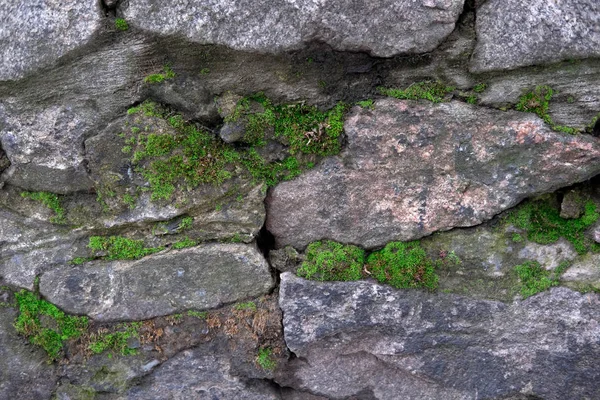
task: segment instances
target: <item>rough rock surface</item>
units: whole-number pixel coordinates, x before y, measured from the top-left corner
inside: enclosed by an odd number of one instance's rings
[[[600,172],[600,141],[587,135],[572,136],[553,132],[537,117],[531,114],[482,109],[458,102],[433,105],[429,103],[384,99],[376,102],[374,111],[356,107],[344,124],[349,143],[340,156],[327,158],[317,167],[294,180],[277,185],[267,198],[267,227],[273,234],[279,247],[289,244],[300,249],[313,241],[326,238],[370,248],[380,246],[392,240],[413,240],[439,230],[475,225],[514,205],[526,197],[553,190],[570,183],[585,180]]]
[[[33,0],[25,2],[6,2],[0,10],[0,20],[2,24],[0,31],[0,52],[1,56],[0,81],[19,79],[35,69],[51,65],[58,59],[70,51],[87,43],[100,25],[102,16],[98,2],[82,2],[75,0]]]
[[[195,42],[210,44],[219,44],[244,51],[277,52],[302,48],[306,42],[316,41],[326,43],[339,50],[368,52],[375,56],[388,57],[402,53],[423,53],[433,50],[451,33],[463,7],[464,0],[422,0],[410,2],[385,1],[351,3],[344,1],[251,1],[243,0],[179,1],[164,3],[147,0],[130,1],[128,6],[123,11],[126,19],[134,26],[163,35],[182,35]]]
[[[599,297],[595,294],[583,295],[565,288],[556,288],[512,305],[489,301],[476,300],[455,295],[433,294],[420,291],[400,291],[368,282],[318,283],[298,278],[285,272],[281,278],[280,304],[284,314],[284,332],[287,345],[298,357],[290,366],[287,372],[276,378],[279,383],[298,388],[310,388],[312,393],[338,398],[367,393],[374,399],[394,398],[451,399],[501,398],[524,394],[551,400],[566,399],[595,398],[600,395],[599,374],[594,363],[600,354]]]
[[[567,59],[576,59],[600,57],[600,4],[594,0],[573,0],[557,1],[535,0],[524,2],[517,0],[487,0],[477,11],[476,32],[478,38],[471,65],[472,72],[481,72],[495,70],[512,69],[523,66],[555,62]]]
[[[575,285],[575,287],[580,287],[583,285],[589,286],[585,289],[592,287],[596,289],[600,289],[600,255],[596,254],[588,254],[581,259],[574,262],[571,266],[561,277],[562,280]]]
[[[12,309],[0,306],[0,398],[5,399],[25,400],[36,399],[49,399],[56,383],[55,368],[46,364],[46,356],[42,350],[31,345],[21,337],[17,336],[13,323],[17,315]],[[0,295],[0,304],[5,300]]]
[[[140,385],[131,389],[123,399],[132,400],[155,399],[215,399],[232,400],[241,399],[256,400],[281,399],[275,389],[265,381],[257,380],[246,382],[231,374],[231,361],[227,354],[213,353],[210,348],[198,348],[183,351],[162,365],[149,377],[142,381]]]
[[[139,320],[188,310],[213,308],[223,304],[267,293],[274,286],[268,265],[259,251],[253,246],[241,244],[206,244],[196,247],[154,255],[135,261],[94,262],[75,267],[65,267],[44,273],[40,281],[40,292],[48,300],[71,313],[88,315],[97,320],[105,321],[116,320]]]

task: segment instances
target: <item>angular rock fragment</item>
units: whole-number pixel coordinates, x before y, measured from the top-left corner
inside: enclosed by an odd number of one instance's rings
[[[402,53],[423,53],[433,50],[452,32],[463,6],[464,0],[422,0],[410,2],[385,1],[352,3],[346,1],[308,2],[227,0],[195,1],[190,2],[181,0],[167,3],[157,3],[150,0],[131,1],[123,11],[125,17],[131,25],[163,35],[183,35],[192,41],[207,44],[220,44],[239,50],[275,53],[304,47],[307,42],[324,42],[338,50],[368,52],[375,56],[388,57]]]
[[[196,247],[148,256],[137,261],[121,261],[88,263],[83,266],[56,269],[43,274],[40,281],[40,292],[48,300],[68,312],[87,315],[99,321],[122,320],[141,320],[191,309],[202,309],[213,308],[223,304],[267,293],[274,286],[268,265],[259,251],[254,246],[239,244],[207,244]]]
[[[14,310],[0,306],[0,398],[5,399],[25,400],[50,398],[57,380],[55,367],[46,363],[47,358],[43,350],[34,347],[16,333],[13,324],[17,314]]]
[[[511,69],[524,66],[557,62],[562,60],[600,57],[600,4],[595,0],[570,0],[553,2],[544,0],[533,0],[526,2],[518,0],[487,0],[477,11],[476,27],[477,35],[477,43],[470,68],[474,72]]]
[[[565,288],[555,288],[512,305],[445,294],[434,294],[413,290],[399,291],[369,282],[319,283],[298,278],[289,273],[281,275],[280,305],[284,315],[284,332],[287,345],[298,357],[276,379],[280,384],[328,397],[342,398],[368,392],[373,399],[386,399],[392,392],[399,398],[463,399],[502,398],[524,394],[546,399],[566,399],[595,398],[600,396],[600,373],[595,366],[600,350],[599,343],[600,296],[594,294],[583,295]]]
[[[377,247],[394,240],[413,240],[440,230],[479,224],[529,196],[552,191],[560,187],[590,178],[600,172],[600,141],[588,135],[566,135],[552,131],[537,117],[531,114],[484,109],[457,102],[437,104],[389,99],[375,102],[375,111],[356,107],[345,123],[345,131],[348,138],[347,148],[338,156],[325,159],[315,168],[292,181],[279,184],[267,197],[267,228],[274,234],[278,248],[289,244],[299,249],[313,241],[325,238],[370,248]]]
[[[1,56],[0,81],[20,79],[32,71],[51,65],[63,55],[87,43],[95,31],[100,27],[102,16],[97,2],[82,2],[74,0],[32,0],[24,2],[6,2],[0,9],[0,19],[2,26],[0,33],[0,52]]]

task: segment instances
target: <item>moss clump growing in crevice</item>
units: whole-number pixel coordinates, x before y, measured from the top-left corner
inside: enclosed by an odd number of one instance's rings
[[[172,248],[177,249],[182,249],[195,246],[199,243],[198,242],[189,238],[190,237],[185,237],[185,238],[178,240],[180,241],[175,242],[172,244]]]
[[[428,257],[418,241],[408,242],[390,242],[383,249],[373,252],[367,258],[365,251],[353,245],[345,245],[331,241],[313,242],[307,247],[305,260],[297,271],[298,275],[307,279],[326,281],[351,281],[369,277],[374,278],[380,282],[398,288],[425,288],[434,291],[437,287],[438,277],[435,271],[437,267],[441,265],[441,261],[434,261]],[[458,260],[448,260],[452,262],[461,262]]]
[[[234,309],[239,311],[246,310],[257,311],[257,307],[255,302],[251,301],[247,302],[244,302],[235,304]]]
[[[206,131],[152,102],[145,102],[127,111],[129,115],[140,114],[166,120],[176,133],[159,134],[138,129],[123,134],[127,144],[132,148],[132,164],[136,172],[140,173],[149,184],[149,188],[137,190],[149,190],[153,201],[170,199],[178,187],[192,189],[202,184],[220,185],[237,174],[248,174],[257,182],[263,182],[268,186],[273,186],[282,181],[295,178],[305,170],[314,167],[314,158],[340,153],[343,130],[343,118],[346,106],[340,103],[330,111],[322,112],[315,107],[303,105],[275,106],[262,94],[240,100],[233,113],[226,120],[232,122],[243,117],[246,122],[246,134],[248,147],[236,147],[223,142],[213,134]],[[275,139],[288,146],[288,156],[281,160],[267,161],[258,150],[266,144],[268,132]],[[249,113],[250,100],[261,103],[263,111],[256,113]]]
[[[377,88],[382,95],[392,97],[399,99],[414,100],[423,99],[428,100],[434,103],[439,103],[445,100],[446,96],[454,91],[454,87],[447,86],[440,82],[436,81],[424,81],[422,82],[418,82],[411,85],[405,89],[379,87]]]
[[[80,337],[88,327],[88,318],[72,316],[67,315],[52,304],[39,298],[36,294],[22,289],[19,293],[15,293],[19,314],[14,325],[18,333],[28,338],[32,344],[40,346],[45,350],[52,361],[57,360],[62,352],[63,346],[66,341]]]
[[[264,347],[259,349],[256,358],[256,362],[263,370],[270,371],[274,370],[277,364],[276,360],[274,359],[272,349],[269,347]]]
[[[578,130],[574,128],[555,124],[548,113],[549,107],[549,103],[554,94],[554,90],[549,85],[536,86],[533,91],[526,93],[520,97],[515,107],[516,111],[531,112],[537,115],[554,130],[557,131],[570,134],[574,134],[578,132]]]
[[[64,208],[62,206],[59,198],[57,194],[46,192],[22,192],[21,195],[24,198],[33,200],[41,202],[45,206],[52,210],[56,215],[52,217],[50,219],[51,223],[62,224],[66,223],[65,212]]]
[[[436,290],[438,283],[438,277],[435,270],[439,263],[434,261],[427,257],[425,250],[421,247],[418,241],[411,242],[392,242],[387,244],[382,250],[372,253],[367,260],[367,270],[380,282],[388,284],[396,288],[425,288],[429,290]]]
[[[102,254],[102,258],[108,260],[129,260],[138,259],[143,257],[160,251],[165,247],[148,248],[144,246],[143,240],[135,240],[119,236],[102,237],[100,236],[90,237],[88,247],[96,254]]]
[[[96,355],[108,350],[115,352],[124,356],[137,354],[137,349],[130,348],[128,343],[130,338],[135,338],[139,339],[140,335],[139,331],[142,325],[142,322],[133,322],[129,323],[124,323],[117,326],[116,331],[112,332],[102,332],[94,333],[89,336],[89,343],[88,348]]]
[[[361,107],[367,109],[374,110],[375,108],[374,104],[374,100],[370,99],[366,99],[368,100],[358,101],[356,104]]]
[[[145,77],[144,80],[145,83],[153,84],[154,83],[160,83],[166,80],[174,78],[176,75],[169,65],[167,65],[163,67],[163,73],[152,74]]]
[[[126,20],[122,18],[116,18],[114,24],[115,24],[115,28],[120,31],[127,31],[129,28],[128,24]]]
[[[549,271],[545,269],[536,261],[529,261],[519,265],[515,266],[514,269],[519,278],[521,286],[520,293],[523,298],[527,298],[550,288],[551,287],[559,285],[559,279],[561,274],[568,268],[569,264],[565,262],[561,263],[554,271]]]
[[[560,212],[558,207],[552,205],[549,200],[539,200],[535,201],[529,201],[525,203],[509,213],[505,218],[506,222],[510,223],[526,232],[527,239],[540,244],[548,244],[553,243],[562,237],[571,243],[579,254],[583,254],[591,249],[595,250],[598,246],[585,236],[585,230],[597,221],[600,215],[597,211],[596,205],[593,201],[589,200],[585,203],[584,209],[584,213],[580,218],[574,219],[565,219],[560,217]]]
[[[306,259],[298,270],[298,275],[307,279],[326,281],[351,281],[361,279],[365,260],[365,251],[355,246],[349,245],[345,245],[332,241],[320,241],[311,243],[307,248],[306,253]]]

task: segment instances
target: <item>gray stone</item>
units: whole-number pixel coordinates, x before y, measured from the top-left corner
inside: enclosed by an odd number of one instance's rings
[[[295,273],[304,259],[303,255],[299,254],[297,250],[290,246],[287,246],[281,249],[274,249],[269,252],[269,260],[271,265],[276,269],[281,272],[291,272]]]
[[[245,131],[245,127],[243,124],[235,123],[226,123],[220,128],[219,135],[224,142],[228,143],[232,143],[240,140],[244,137]]]
[[[372,248],[394,240],[413,240],[439,230],[476,225],[513,206],[526,197],[555,190],[560,187],[590,178],[599,172],[600,144],[592,136],[559,134],[550,130],[538,117],[531,114],[484,109],[455,101],[441,104],[383,99],[375,102],[375,111],[355,107],[344,123],[348,142],[346,149],[338,156],[327,158],[316,167],[292,181],[281,183],[270,192],[267,198],[267,228],[274,234],[278,248],[289,244],[300,249],[313,241],[325,238]]]
[[[596,254],[590,253],[573,263],[567,271],[561,276],[561,280],[570,283],[578,284],[576,286],[588,285],[598,289],[600,288],[600,255]]]
[[[138,385],[130,389],[122,399],[133,400],[159,399],[200,400],[209,399],[232,400],[244,399],[253,400],[273,400],[280,399],[278,392],[272,385],[262,380],[252,380],[246,381],[232,374],[232,361],[227,354],[207,352],[204,348],[198,348],[183,351],[164,363]]]
[[[55,366],[46,364],[47,358],[43,350],[32,345],[23,337],[18,336],[13,326],[17,313],[12,309],[0,305],[0,398],[5,399],[23,400],[40,399],[48,399],[53,391],[57,380]]]
[[[565,194],[561,203],[560,217],[567,219],[576,219],[580,217],[584,213],[585,209],[585,200],[581,193],[574,190],[570,190]]]
[[[526,3],[516,0],[487,0],[477,11],[476,29],[477,33],[477,45],[474,52],[471,67],[472,72],[481,72],[495,70],[512,69],[524,66],[556,62],[561,60],[600,57],[600,4],[594,0],[569,0],[557,2],[551,2],[543,0],[533,0]]]
[[[205,309],[267,293],[274,284],[266,261],[254,246],[239,244],[218,244],[214,243],[181,250],[174,250],[146,257],[136,261],[92,262],[82,266],[58,268],[42,274],[40,281],[40,291],[45,298],[70,313],[84,314],[100,321],[123,320],[140,320],[184,311],[190,309]]]
[[[280,305],[283,311],[284,334],[287,345],[297,356],[275,379],[281,384],[327,397],[340,398],[362,394],[373,399],[459,399],[506,398],[510,396],[529,395],[550,400],[592,398],[600,396],[599,373],[595,367],[595,361],[600,354],[599,338],[600,298],[595,294],[583,295],[565,288],[556,288],[510,305],[447,294],[435,294],[414,290],[396,290],[369,282],[348,282],[322,283],[300,279],[289,273],[281,275]]]
[[[239,0],[190,2],[181,0],[167,3],[159,3],[149,0],[131,1],[123,10],[124,16],[132,26],[163,35],[182,35],[192,41],[207,44],[221,44],[238,50],[268,52],[272,53],[303,48],[310,41],[327,43],[337,50],[368,52],[375,56],[388,57],[403,53],[423,53],[433,50],[452,32],[463,6],[463,0],[422,0],[410,3],[400,3],[389,0],[371,3],[350,3],[343,1],[330,1],[326,3],[314,1],[257,1]]]
[[[33,0],[25,2],[6,2],[0,10],[0,19],[2,26],[0,33],[0,51],[2,61],[0,71],[0,81],[20,79],[34,70],[52,65],[61,57],[71,51],[86,44],[101,24],[102,17],[98,2],[81,2],[73,0]]]
[[[527,243],[525,247],[520,250],[518,254],[520,258],[539,262],[543,267],[549,270],[552,270],[558,267],[561,263],[573,261],[577,258],[577,254],[570,243],[564,239],[560,239],[559,241],[553,244],[543,245],[531,242]]]

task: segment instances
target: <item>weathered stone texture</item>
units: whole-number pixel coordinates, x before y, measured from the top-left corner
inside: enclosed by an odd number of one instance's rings
[[[510,69],[525,66],[556,62],[561,60],[600,57],[600,4],[595,0],[571,0],[559,1],[533,0],[525,2],[518,0],[487,0],[477,11],[476,27],[477,35],[477,45],[472,59],[471,70],[475,72]]]
[[[20,79],[32,71],[44,67],[49,66],[66,53],[87,43],[95,31],[99,28],[102,16],[100,11],[99,2],[84,2],[76,0],[29,0],[24,2],[18,1],[5,2],[0,9],[0,52],[1,56],[0,81]]]
[[[565,288],[556,288],[512,305],[445,294],[432,294],[420,291],[399,291],[369,282],[319,283],[303,280],[285,272],[281,281],[280,303],[284,316],[284,332],[287,345],[298,357],[277,379],[280,383],[301,389],[309,387],[312,393],[338,398],[369,392],[373,399],[462,399],[499,398],[527,394],[550,400],[592,398],[600,396],[599,376],[595,361],[600,354],[599,297],[595,294],[583,295]]]
[[[125,16],[132,26],[163,35],[182,35],[194,42],[225,45],[238,50],[266,52],[272,53],[303,48],[307,42],[315,41],[327,43],[338,50],[369,52],[373,55],[387,57],[402,53],[423,53],[433,50],[452,32],[463,6],[464,0],[420,0],[416,2],[400,2],[387,0],[375,2],[319,1],[246,0],[208,1],[174,1],[166,3],[147,0],[131,1],[123,11]]]
[[[137,261],[95,262],[76,267],[66,267],[49,271],[41,276],[40,291],[45,298],[69,312],[88,315],[97,320],[105,321],[116,320],[140,320],[184,311],[190,309],[205,309],[267,293],[274,285],[266,260],[255,247],[242,244],[207,244],[196,247],[149,256]]]
[[[439,230],[475,225],[514,205],[526,197],[554,190],[562,186],[587,179],[600,172],[600,141],[590,136],[573,136],[553,132],[537,117],[531,114],[484,109],[457,102],[434,105],[430,103],[384,99],[376,102],[374,111],[356,107],[344,124],[349,143],[340,156],[327,158],[318,166],[293,181],[281,183],[267,197],[267,227],[274,234],[279,248],[289,244],[300,249],[315,240],[326,238],[373,248],[394,240],[413,240]]]
[[[46,363],[46,357],[44,351],[29,344],[23,338],[18,336],[13,326],[17,314],[14,310],[0,306],[0,398],[5,399],[23,400],[40,399],[49,399],[57,379],[55,375],[55,367]],[[0,295],[0,302],[5,301]]]

